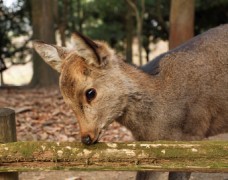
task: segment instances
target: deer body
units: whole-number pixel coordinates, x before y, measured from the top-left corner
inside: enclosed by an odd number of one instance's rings
[[[128,82],[133,83],[128,87],[130,94],[125,116],[118,121],[128,127],[133,133],[137,140],[198,140],[221,133],[228,132],[228,25],[219,29],[214,29],[196,38],[176,49],[163,55],[159,60],[159,74],[150,76],[144,74],[133,68],[128,68],[126,64],[122,65],[122,72],[125,72],[121,78],[126,78]],[[154,70],[153,66],[158,68],[158,64],[149,64],[141,69],[149,73]]]
[[[42,42],[34,42],[34,47],[44,60],[54,68],[61,73],[60,80],[60,88],[65,101],[73,110],[79,123],[82,137],[82,142],[88,145],[95,143],[98,139],[102,129],[106,128],[114,119],[130,129],[135,139],[140,141],[167,140],[199,140],[216,134],[228,132],[228,25],[224,25],[213,29],[201,35],[194,38],[182,46],[160,56],[150,63],[140,69],[138,69],[126,63],[109,47],[105,43],[97,41],[93,41],[80,34],[76,34],[73,39],[74,48],[65,48],[53,45],[49,45]]]

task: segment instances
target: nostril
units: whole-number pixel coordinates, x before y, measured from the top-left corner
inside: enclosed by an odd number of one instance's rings
[[[83,139],[81,140],[83,144],[87,145],[91,145],[92,144],[92,140],[90,136],[88,135],[81,138]]]

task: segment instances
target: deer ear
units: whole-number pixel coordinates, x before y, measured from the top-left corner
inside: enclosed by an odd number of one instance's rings
[[[61,72],[61,66],[63,61],[68,54],[69,54],[70,50],[66,48],[54,45],[50,45],[45,43],[41,41],[33,41],[33,46],[36,51],[42,58],[45,62],[51,66],[51,67],[59,72]]]
[[[99,45],[87,37],[78,32],[77,32],[73,34],[71,39],[73,46],[73,47],[76,51],[76,52],[79,56],[83,57],[88,64],[97,66],[98,67],[102,65],[101,58],[99,54]]]

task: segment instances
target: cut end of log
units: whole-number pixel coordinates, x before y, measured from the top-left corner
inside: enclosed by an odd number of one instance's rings
[[[15,112],[15,111],[9,108],[0,108],[0,117],[4,117],[9,116],[16,113]]]

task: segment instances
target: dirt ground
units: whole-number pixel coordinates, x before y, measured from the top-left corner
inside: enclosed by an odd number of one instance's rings
[[[79,126],[70,108],[65,104],[59,91],[57,88],[45,89],[35,89],[31,90],[27,89],[10,89],[0,89],[0,107],[8,107],[13,109],[16,111],[17,131],[17,135],[18,141],[66,141],[80,141]],[[135,178],[136,172],[123,172],[113,171],[98,172],[58,171],[53,171],[49,172],[24,172],[19,174],[20,180],[72,180],[131,180]],[[133,140],[131,133],[124,127],[116,123],[112,123],[109,127],[103,134],[100,141],[109,142],[128,142]],[[190,180],[228,180],[228,173],[224,174],[217,174],[193,173]],[[228,134],[216,136],[217,139],[228,140]],[[166,180],[167,178],[167,173],[160,178]]]

